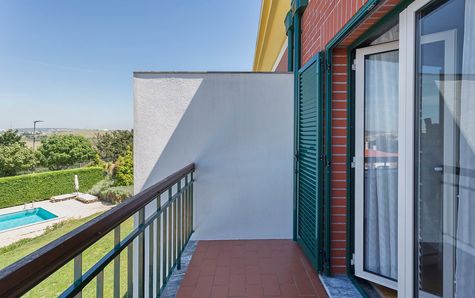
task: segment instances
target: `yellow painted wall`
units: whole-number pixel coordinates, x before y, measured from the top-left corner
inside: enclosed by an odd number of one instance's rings
[[[286,41],[286,35],[284,21],[286,15],[290,8],[290,4],[291,0],[262,0],[260,19],[253,66],[253,71],[271,71]]]

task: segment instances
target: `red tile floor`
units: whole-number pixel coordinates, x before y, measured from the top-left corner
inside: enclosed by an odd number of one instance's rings
[[[216,298],[237,297],[327,297],[323,285],[296,243],[290,240],[234,240],[232,241],[199,241],[196,250],[193,255],[187,272],[180,286],[177,297],[181,298],[196,297]]]

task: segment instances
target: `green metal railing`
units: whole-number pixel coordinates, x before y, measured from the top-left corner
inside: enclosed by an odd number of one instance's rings
[[[126,282],[126,296],[131,297],[135,291],[139,297],[160,296],[175,268],[181,269],[181,255],[193,232],[193,201],[194,163],[187,166],[114,208],[0,271],[0,297],[17,297],[27,292],[72,260],[73,264],[73,280],[59,297],[81,297],[83,289],[94,281],[96,286],[95,293],[96,297],[104,297],[104,274],[106,266],[113,265],[113,278],[112,293],[106,296],[121,297],[121,285]],[[87,270],[83,272],[83,252],[103,238],[110,232],[114,234],[112,248]],[[121,224],[132,217],[135,221],[134,228],[125,237],[121,237]],[[126,266],[126,280],[121,281],[121,266]],[[146,209],[152,202],[156,203],[156,208],[149,213],[150,207]],[[127,262],[121,262],[121,253],[127,254]]]

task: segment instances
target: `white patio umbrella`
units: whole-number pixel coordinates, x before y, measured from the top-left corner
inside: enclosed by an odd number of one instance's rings
[[[79,182],[78,177],[76,174],[74,177],[74,184],[76,193],[80,192],[79,191]]]

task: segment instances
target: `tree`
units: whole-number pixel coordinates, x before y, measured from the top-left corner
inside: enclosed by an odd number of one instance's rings
[[[10,129],[0,134],[0,146],[8,146],[19,143],[20,144],[25,145],[25,142],[21,141],[21,137],[22,138],[18,133],[18,130],[14,130]]]
[[[124,156],[119,156],[116,163],[114,174],[115,185],[120,186],[127,186],[133,184],[133,155],[131,147],[128,147]]]
[[[21,143],[16,143],[6,146],[0,146],[0,177],[8,176],[12,176],[16,175],[20,172],[30,170],[36,165],[36,160],[34,152]]]
[[[52,170],[64,169],[77,164],[86,163],[93,161],[96,155],[96,153],[90,141],[84,137],[76,135],[53,135],[55,136],[48,137],[42,144],[38,151],[39,151],[41,158],[41,164]]]
[[[93,140],[94,145],[102,160],[109,162],[115,162],[120,155],[125,155],[128,147],[133,148],[133,131],[125,130],[115,130],[117,131],[108,132],[101,134],[96,134]]]

